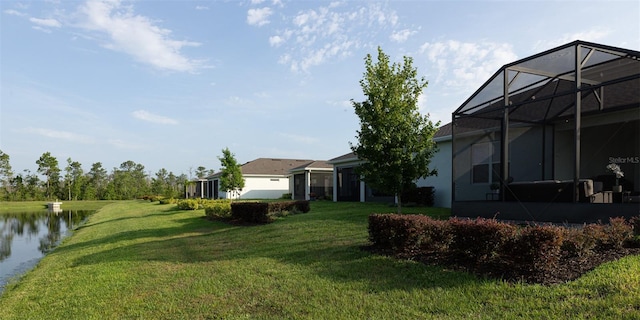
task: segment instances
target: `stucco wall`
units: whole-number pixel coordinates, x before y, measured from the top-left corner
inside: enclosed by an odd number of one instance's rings
[[[434,156],[431,161],[430,169],[435,169],[439,172],[437,176],[431,176],[424,179],[420,179],[417,183],[418,187],[427,186],[431,186],[435,187],[434,202],[434,207],[443,207],[450,208],[452,199],[451,194],[451,170],[452,172],[451,161],[452,154],[451,151],[451,140],[437,142],[439,150]]]
[[[282,197],[282,195],[289,192],[289,178],[280,176],[247,177],[245,175],[245,186],[240,193],[240,199],[276,199]],[[226,192],[220,190],[220,198],[227,198]]]

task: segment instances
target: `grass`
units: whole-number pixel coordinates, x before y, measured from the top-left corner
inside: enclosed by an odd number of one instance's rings
[[[53,201],[35,201],[13,202],[6,202],[0,201],[0,213],[32,212],[47,209],[47,203]],[[100,200],[92,201],[71,201],[57,200],[62,203],[61,209],[66,210],[97,210],[115,201]]]
[[[438,267],[373,255],[360,249],[367,241],[367,216],[371,213],[393,212],[394,208],[378,204],[313,202],[311,212],[287,217],[269,225],[251,226],[234,226],[203,219],[204,211],[177,211],[174,206],[138,201],[109,203],[18,282],[8,285],[0,299],[0,318],[5,319],[366,319],[493,319],[550,318],[638,319],[640,313],[640,256],[631,256],[602,266],[573,282],[549,287],[484,279]],[[424,212],[437,216],[447,216],[448,210],[432,208],[403,208],[406,213]]]

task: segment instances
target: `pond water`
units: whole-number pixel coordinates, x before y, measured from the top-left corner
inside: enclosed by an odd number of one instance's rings
[[[71,230],[77,228],[92,211],[82,210],[60,210],[56,212],[45,209],[37,212],[29,212],[7,213],[0,214],[0,294],[8,282],[14,277],[19,276],[34,267],[43,256],[54,248],[65,236],[69,235]]]

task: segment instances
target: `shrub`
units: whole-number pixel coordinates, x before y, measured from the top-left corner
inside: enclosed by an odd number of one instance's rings
[[[206,203],[204,207],[206,216],[212,219],[221,220],[225,220],[231,218],[231,202],[228,200],[214,200]]]
[[[484,261],[489,261],[502,256],[502,246],[515,236],[517,227],[511,224],[503,223],[493,219],[478,218],[474,220],[470,219],[465,219],[453,218],[449,220],[450,227],[453,233],[453,240],[451,244],[451,253],[463,260],[473,263]]]
[[[290,193],[284,193],[280,198],[280,199],[291,200],[292,198],[292,194]]]
[[[561,248],[563,256],[571,258],[572,257],[578,257],[583,258],[588,256],[592,254],[594,249],[596,245],[596,239],[585,232],[585,227],[579,228],[568,228],[564,229],[563,241]]]
[[[444,251],[448,246],[452,238],[445,221],[436,220],[424,215],[373,214],[369,216],[369,239],[376,248],[384,250],[392,250],[395,252],[415,255],[427,253]]]
[[[183,210],[196,210],[200,208],[200,202],[196,199],[182,199],[177,202],[177,205],[178,209]]]
[[[269,215],[269,207],[268,203],[260,202],[235,202],[231,204],[231,218],[237,220],[248,223],[266,223],[271,222],[271,218]]]
[[[513,267],[525,272],[543,272],[549,270],[555,267],[561,256],[561,247],[563,243],[564,236],[564,232],[562,228],[553,226],[540,226],[535,225],[522,228],[518,234],[506,248],[508,248],[504,253],[507,258],[514,264]]]
[[[640,215],[638,216],[632,217],[630,220],[630,225],[632,226],[634,235],[639,236],[640,236]]]
[[[633,226],[626,221],[624,217],[616,217],[614,218],[610,218],[609,223],[605,228],[605,238],[601,241],[600,246],[604,248],[613,249],[622,249],[624,244],[626,240],[632,238],[633,234]]]
[[[178,200],[174,198],[165,198],[158,201],[160,202],[158,203],[163,204],[177,204]]]

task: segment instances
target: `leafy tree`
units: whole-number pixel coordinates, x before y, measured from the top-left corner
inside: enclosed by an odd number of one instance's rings
[[[68,200],[77,200],[80,195],[84,180],[83,174],[84,174],[83,170],[80,163],[76,161],[72,161],[70,157],[67,160],[67,166],[65,169],[66,172],[65,177],[65,183],[67,187],[68,195]]]
[[[87,200],[94,199],[105,199],[105,192],[108,181],[108,174],[106,170],[102,166],[102,162],[97,162],[92,164],[90,171],[86,175],[87,181],[86,186],[83,193],[83,199]]]
[[[417,179],[437,174],[437,172],[428,168],[432,157],[437,150],[433,137],[440,123],[433,124],[427,115],[421,115],[417,106],[418,98],[428,83],[424,78],[417,79],[417,70],[412,66],[413,60],[409,57],[403,57],[403,63],[390,63],[389,56],[378,46],[378,61],[374,64],[369,53],[365,59],[366,70],[360,84],[366,99],[362,102],[351,101],[357,115],[360,119],[360,129],[357,133],[358,144],[350,144],[352,150],[363,162],[356,170],[367,184],[377,190],[387,193],[395,194],[397,198],[397,211],[401,212],[402,192],[414,186]]]
[[[42,192],[39,187],[40,183],[40,180],[37,174],[31,173],[29,169],[24,170],[25,174],[26,174],[23,181],[24,185],[24,200],[40,200],[44,199]]]
[[[122,163],[119,168],[113,168],[112,178],[107,187],[108,199],[118,200],[133,199],[138,198],[148,193],[149,189],[149,184],[142,164],[138,164],[130,160]]]
[[[230,152],[228,148],[222,150],[223,154],[222,157],[217,157],[221,162],[220,188],[232,196],[228,198],[234,198],[234,196],[239,196],[239,193],[245,185],[245,182],[241,170],[241,166],[237,162],[234,155]]]
[[[1,150],[0,151],[0,195],[2,199],[9,200],[12,192],[11,182],[13,178],[13,173],[12,168],[10,164],[10,156]]]
[[[38,172],[43,175],[47,177],[46,184],[46,195],[47,199],[51,199],[53,195],[57,195],[59,190],[60,174],[60,170],[58,166],[58,160],[52,156],[50,152],[45,152],[36,162],[38,165]]]
[[[196,170],[196,174],[197,178],[201,179],[206,177],[207,175],[207,171],[205,167],[203,166],[199,166]]]
[[[166,169],[162,168],[156,173],[156,178],[152,178],[151,187],[151,192],[155,195],[164,195],[168,186],[167,179],[168,181],[168,173]]]

